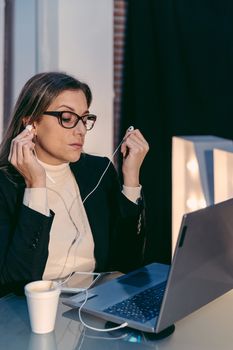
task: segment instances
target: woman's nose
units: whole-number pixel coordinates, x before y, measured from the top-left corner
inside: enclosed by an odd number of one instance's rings
[[[73,131],[76,135],[77,134],[85,135],[87,131],[85,126],[83,122],[81,121],[83,120],[79,120],[77,124],[73,129]]]

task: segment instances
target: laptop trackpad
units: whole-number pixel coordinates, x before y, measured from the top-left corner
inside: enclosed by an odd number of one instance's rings
[[[141,271],[137,273],[123,278],[117,281],[119,282],[117,283],[130,285],[132,286],[139,287],[145,286],[150,283],[151,283],[151,275],[149,272],[145,271]]]

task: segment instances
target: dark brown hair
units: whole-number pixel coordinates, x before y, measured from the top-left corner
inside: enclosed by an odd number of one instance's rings
[[[45,73],[41,73],[34,76],[27,81],[22,90],[15,105],[9,125],[6,131],[0,146],[0,169],[7,173],[8,177],[13,177],[10,175],[16,174],[16,173],[8,160],[12,138],[13,140],[24,128],[24,120],[26,116],[31,122],[40,119],[43,113],[57,96],[62,92],[66,90],[81,90],[85,95],[88,107],[90,106],[92,99],[91,91],[88,85],[69,75],[59,72],[49,72]]]

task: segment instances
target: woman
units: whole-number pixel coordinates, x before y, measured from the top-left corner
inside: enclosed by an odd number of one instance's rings
[[[62,73],[52,72],[38,74],[31,78],[23,87],[13,112],[13,116],[2,143],[0,153],[0,282],[2,293],[10,291],[20,291],[27,282],[39,279],[61,278],[73,271],[84,271],[129,270],[141,264],[142,253],[145,239],[141,220],[142,207],[140,198],[139,169],[148,150],[148,145],[139,130],[128,131],[121,146],[123,157],[122,173],[124,181],[123,190],[120,188],[115,170],[107,158],[88,155],[83,152],[84,141],[87,131],[93,128],[97,116],[89,113],[92,96],[88,86],[74,78]]]

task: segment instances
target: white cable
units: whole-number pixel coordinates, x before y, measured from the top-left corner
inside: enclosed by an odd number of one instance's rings
[[[108,163],[100,178],[98,182],[91,192],[84,198],[83,203],[84,204],[85,202],[92,193],[97,189],[99,185],[102,180],[102,179],[109,167],[116,153],[122,144],[125,140],[125,138],[124,138],[117,147],[114,152],[110,158]]]
[[[83,205],[88,198],[98,187],[102,179],[110,165],[116,153],[122,144],[126,139],[126,137],[124,137],[115,150],[110,158],[108,163],[98,182],[91,192],[84,198],[83,203]],[[131,126],[127,129],[127,132],[130,132],[134,130],[134,128],[135,127]]]
[[[48,171],[45,171],[47,177],[51,182],[55,184],[56,183],[54,179],[46,172]]]
[[[127,324],[129,323],[125,322],[118,326],[110,328],[104,329],[96,328],[89,325],[85,323],[83,319],[82,320],[81,311],[82,309],[86,303],[88,298],[88,289],[91,288],[91,287],[96,280],[94,280],[92,284],[86,289],[84,291],[86,295],[85,298],[78,311],[80,322],[86,327],[92,330],[101,332],[112,331],[120,329],[125,327],[129,325]],[[125,138],[122,139],[122,140],[115,150],[110,158],[108,163],[99,180],[96,185],[90,193],[84,198],[83,203],[84,204],[85,202],[89,197],[98,187],[101,182],[103,177],[107,171],[116,153],[122,144],[125,140]],[[130,126],[127,131],[129,132],[135,129],[133,126]]]
[[[80,291],[84,292],[94,284],[102,275],[101,273],[90,272],[76,271],[72,271],[68,276],[63,279],[56,281],[55,279],[55,282],[57,282],[57,287],[61,287],[62,285],[66,283],[71,279],[72,279],[73,275],[77,274],[84,275],[92,275],[94,279],[90,285],[86,288],[80,288]]]
[[[85,323],[82,318],[81,313],[82,308],[83,308],[87,301],[88,297],[88,290],[96,281],[101,275],[101,273],[91,284],[90,286],[83,291],[86,295],[85,298],[78,311],[80,322],[86,327],[92,330],[101,332],[112,331],[120,329],[125,327],[129,325],[126,321],[118,326],[110,328],[102,329],[93,327]],[[122,140],[115,150],[110,158],[108,163],[99,180],[96,185],[90,193],[86,196],[82,202],[85,203],[85,202],[93,192],[97,189],[109,167],[116,153],[122,144],[125,140],[125,138],[122,139]],[[68,281],[71,277],[72,279],[73,272],[69,274],[67,278],[61,282],[60,281],[59,286],[63,284]],[[68,256],[69,254],[70,248],[73,246],[74,242],[73,240],[68,250]],[[135,128],[131,127],[129,127],[127,131],[131,131]],[[46,172],[46,176],[53,182],[54,182],[47,173]],[[66,264],[67,263],[63,264],[66,265]],[[65,265],[63,268],[64,269]]]
[[[88,328],[95,331],[102,332],[112,331],[120,329],[125,327],[128,326],[128,323],[126,322],[123,323],[118,326],[110,328],[104,328],[106,329],[100,328],[96,328],[89,325],[84,322],[81,315],[81,311],[85,304],[86,304],[88,297],[88,290],[91,286],[89,288],[84,291],[86,295],[85,298],[78,311],[79,317],[80,320],[83,325]]]
[[[64,284],[68,282],[75,273],[73,270],[67,277],[64,278],[66,279],[59,280],[58,284],[58,288],[59,287]]]
[[[79,235],[76,234],[76,236],[69,246],[65,262],[62,269],[57,278],[59,278],[62,274],[65,269],[68,258],[72,247],[77,240],[77,239],[81,240],[81,236],[77,227],[70,214],[71,209],[77,197],[74,200],[69,210],[68,209],[63,198],[62,197],[59,193],[51,188],[47,187],[47,189],[57,194],[61,199],[64,205],[69,216],[71,221],[73,224]],[[96,185],[90,193],[86,196],[82,202],[84,205],[84,203],[88,198],[98,187],[109,167],[113,158],[120,147],[125,140],[125,138],[124,137],[113,153],[106,167]],[[46,171],[46,176],[49,178],[51,182],[55,183],[54,179],[51,178],[47,172]],[[67,283],[71,277],[72,279],[73,272],[71,272],[66,279]],[[127,131],[131,131],[133,127],[129,127]],[[38,161],[38,158],[35,150],[35,155],[37,159]],[[28,124],[27,129],[29,129],[29,125]]]
[[[86,338],[95,339],[112,340],[110,341],[114,340],[118,340],[126,338],[129,334],[130,333],[126,333],[122,335],[117,337],[111,337],[97,336],[85,335]],[[107,329],[106,331],[108,331]]]

